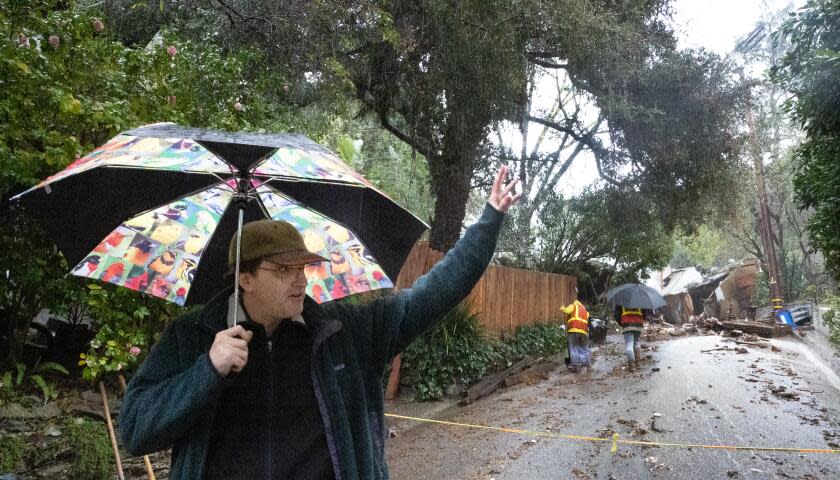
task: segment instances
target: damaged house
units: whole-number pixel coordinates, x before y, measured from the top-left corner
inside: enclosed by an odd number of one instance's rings
[[[649,285],[657,289],[669,304],[661,309],[665,321],[672,324],[687,324],[691,316],[705,313],[707,317],[726,318],[730,313],[739,318],[748,318],[753,296],[755,292],[756,276],[761,268],[758,259],[746,259],[723,270],[706,275],[692,267],[673,270],[667,269],[658,275],[654,275]]]

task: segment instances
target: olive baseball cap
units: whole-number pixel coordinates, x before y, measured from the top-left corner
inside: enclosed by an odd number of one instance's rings
[[[261,220],[243,224],[240,256],[241,262],[245,262],[270,257],[274,262],[290,265],[299,265],[329,260],[308,250],[302,236],[294,226],[288,222],[277,220]],[[236,260],[236,250],[237,234],[235,233],[231,241],[229,249],[228,266],[234,268]]]

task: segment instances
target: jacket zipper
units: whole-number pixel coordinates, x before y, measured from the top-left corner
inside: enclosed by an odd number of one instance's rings
[[[266,344],[268,352],[268,374],[269,378],[268,387],[268,398],[270,411],[269,414],[269,419],[276,418],[276,406],[274,400],[274,361],[272,351],[272,342],[269,336]],[[273,448],[275,444],[274,439],[274,421],[268,421],[268,431],[269,435],[268,442],[268,463],[267,467],[269,479],[273,477],[273,456],[274,452]]]
[[[343,479],[338,458],[338,454],[332,432],[332,423],[330,418],[328,409],[324,400],[317,367],[318,355],[320,348],[327,338],[338,331],[341,326],[339,322],[338,328],[319,337],[313,345],[310,373],[312,378],[315,395],[318,402],[319,408],[324,424],[326,438],[332,462],[336,480]],[[329,324],[323,328],[329,329]]]

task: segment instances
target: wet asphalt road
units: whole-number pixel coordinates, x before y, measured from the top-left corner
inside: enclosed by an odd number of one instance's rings
[[[812,448],[840,448],[840,378],[801,343],[793,339],[772,340],[781,352],[746,346],[747,353],[737,353],[738,346],[717,336],[684,337],[655,343],[643,368],[634,374],[624,372],[620,337],[611,337],[607,345],[597,349],[594,373],[574,376],[557,369],[549,378],[504,389],[466,408],[455,408],[438,417],[460,422],[607,438],[614,432],[628,440],[717,445]],[[610,444],[539,437],[391,420],[399,435],[387,442],[386,449],[392,479],[618,479],[840,479],[840,454],[833,454],[736,451],[619,445],[617,454],[610,453]],[[723,347],[733,350],[700,352]]]

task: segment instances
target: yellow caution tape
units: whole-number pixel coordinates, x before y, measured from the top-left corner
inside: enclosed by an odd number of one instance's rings
[[[490,426],[430,419],[385,413],[385,417],[421,422],[477,429],[489,430],[533,436],[595,442],[611,442],[611,453],[617,453],[618,444],[657,447],[712,449],[740,451],[764,451],[794,453],[840,454],[840,449],[799,448],[785,447],[760,447],[725,445],[690,444],[627,440],[622,440],[617,433],[613,433],[611,437],[606,438],[563,434],[541,431]]]

